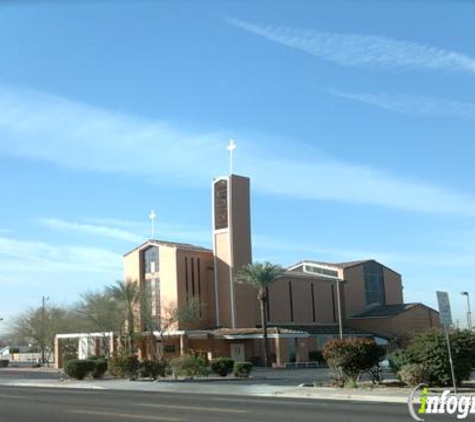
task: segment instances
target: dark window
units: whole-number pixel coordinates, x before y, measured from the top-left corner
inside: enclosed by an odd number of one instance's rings
[[[332,306],[333,320],[335,323],[337,319],[336,317],[336,313],[335,298],[335,287],[333,284],[331,287],[332,302]]]
[[[215,183],[214,188],[214,216],[215,220],[214,222],[215,230],[223,229],[228,227],[228,208],[227,197],[228,189],[227,180],[220,180]]]
[[[270,298],[269,289],[267,286],[266,291],[266,303],[267,317],[267,321],[270,321]]]
[[[185,257],[185,284],[186,300],[188,301],[189,290],[188,283],[188,259],[189,258]]]
[[[156,246],[151,246],[144,250],[143,252],[144,274],[150,273],[154,273],[159,271],[159,248]]]
[[[383,267],[379,264],[373,261],[371,261],[364,264],[364,274],[365,290],[366,306],[374,304],[385,305],[384,274]]]
[[[191,258],[191,277],[192,293],[192,297],[196,296],[195,295],[195,271],[194,258]]]
[[[316,322],[316,315],[315,298],[315,292],[314,283],[311,283],[311,296],[312,306],[313,322]]]
[[[294,320],[293,300],[292,284],[291,280],[290,282],[289,280],[289,300],[290,318],[291,322],[295,321]]]

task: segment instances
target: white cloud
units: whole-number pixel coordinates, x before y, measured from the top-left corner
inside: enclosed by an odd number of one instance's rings
[[[48,161],[62,167],[89,171],[121,173],[138,176],[157,183],[163,180],[168,184],[207,187],[210,180],[226,168],[226,152],[224,148],[228,136],[218,133],[189,133],[161,122],[152,122],[92,107],[56,97],[0,87],[0,154]],[[258,139],[237,133],[239,141],[236,162],[239,172],[251,176],[254,190],[267,194],[314,200],[330,200],[382,206],[411,211],[475,216],[475,197],[423,181],[398,176],[382,170],[332,159],[317,151],[308,151],[298,159],[286,158],[296,154],[277,155]],[[141,234],[130,227],[111,231],[94,224],[70,223],[78,230],[88,230],[117,237],[130,238],[123,230],[137,235]],[[174,236],[178,233],[196,239],[204,239],[202,231],[186,233],[178,227],[168,232]],[[293,139],[287,150],[294,151],[300,147]]]
[[[4,275],[10,273],[20,272],[25,273],[63,273],[66,277],[68,272],[95,273],[113,273],[121,270],[122,266],[122,258],[120,254],[114,253],[108,250],[97,248],[88,248],[68,245],[64,246],[56,246],[41,241],[21,240],[4,237],[0,237],[0,266]]]
[[[459,117],[469,119],[475,119],[475,103],[470,103],[444,99],[439,98],[407,95],[372,94],[364,93],[351,93],[334,90],[330,90],[330,93],[339,97],[356,101],[406,115],[421,116],[448,117]]]
[[[415,68],[466,71],[475,73],[475,59],[462,53],[442,49],[421,44],[393,39],[381,36],[346,33],[319,32],[317,31],[253,23],[233,18],[229,18],[225,21],[234,26],[278,43],[297,49],[326,60],[345,66],[382,68],[391,69],[408,69]]]
[[[38,220],[41,224],[49,228],[66,231],[72,231],[121,240],[133,243],[142,243],[145,239],[143,237],[131,232],[116,228],[114,228],[103,225],[84,224],[73,222],[69,222],[54,218],[43,218]]]
[[[139,235],[139,233],[148,233],[150,229],[150,224],[145,221],[139,221],[115,219],[111,218],[84,218],[88,223],[66,221],[58,218],[40,218],[36,220],[42,225],[50,229],[64,231],[80,233],[101,237],[116,239],[137,244],[143,243],[149,238]],[[184,224],[178,224],[159,221],[155,223],[155,237],[162,240],[173,239],[174,241],[191,242],[202,242],[206,244],[210,242],[211,236],[210,231],[203,230],[196,227]]]

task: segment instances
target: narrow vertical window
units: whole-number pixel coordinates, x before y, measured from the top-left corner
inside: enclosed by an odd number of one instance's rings
[[[289,281],[289,299],[290,319],[292,323],[294,320],[293,300],[292,286],[292,283],[293,282]]]
[[[267,321],[270,321],[270,298],[269,289],[267,286],[266,291],[266,299]]]
[[[337,321],[336,314],[335,297],[335,288],[333,284],[331,287],[332,302],[332,306],[333,320],[335,322]]]
[[[195,295],[195,271],[194,258],[191,258],[191,279],[192,293],[192,297],[196,296]]]
[[[198,296],[201,302],[201,275],[200,260],[201,259],[197,258],[197,268],[198,286]]]
[[[188,300],[189,289],[188,286],[188,259],[189,258],[185,257],[185,285],[186,299]]]
[[[311,296],[312,306],[313,322],[316,322],[316,315],[315,298],[315,291],[314,284],[312,281],[311,286]]]

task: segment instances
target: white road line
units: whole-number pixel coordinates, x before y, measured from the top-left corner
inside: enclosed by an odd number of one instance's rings
[[[142,415],[130,414],[114,412],[96,411],[92,411],[77,409],[78,410],[72,409],[74,410],[68,410],[67,413],[87,415],[94,416],[100,416],[120,418],[131,420],[135,419],[144,420],[162,421],[175,422],[184,421],[184,419],[172,417],[168,417],[149,415]]]
[[[175,405],[166,405],[156,404],[142,403],[138,403],[134,406],[144,407],[148,407],[164,409],[192,410],[195,411],[213,412],[230,413],[248,413],[248,410],[234,409],[220,409],[208,407],[191,406]]]

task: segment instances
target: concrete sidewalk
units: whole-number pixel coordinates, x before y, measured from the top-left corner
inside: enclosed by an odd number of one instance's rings
[[[290,385],[275,385],[257,382],[253,383],[237,381],[175,381],[139,381],[117,380],[93,380],[79,381],[67,379],[62,381],[54,380],[24,380],[1,382],[0,385],[28,387],[63,388],[74,389],[93,389],[154,392],[178,392],[200,394],[211,394],[255,396],[272,396],[294,398],[357,401],[373,402],[408,403],[409,389],[400,388],[346,389],[323,387],[297,387]]]

